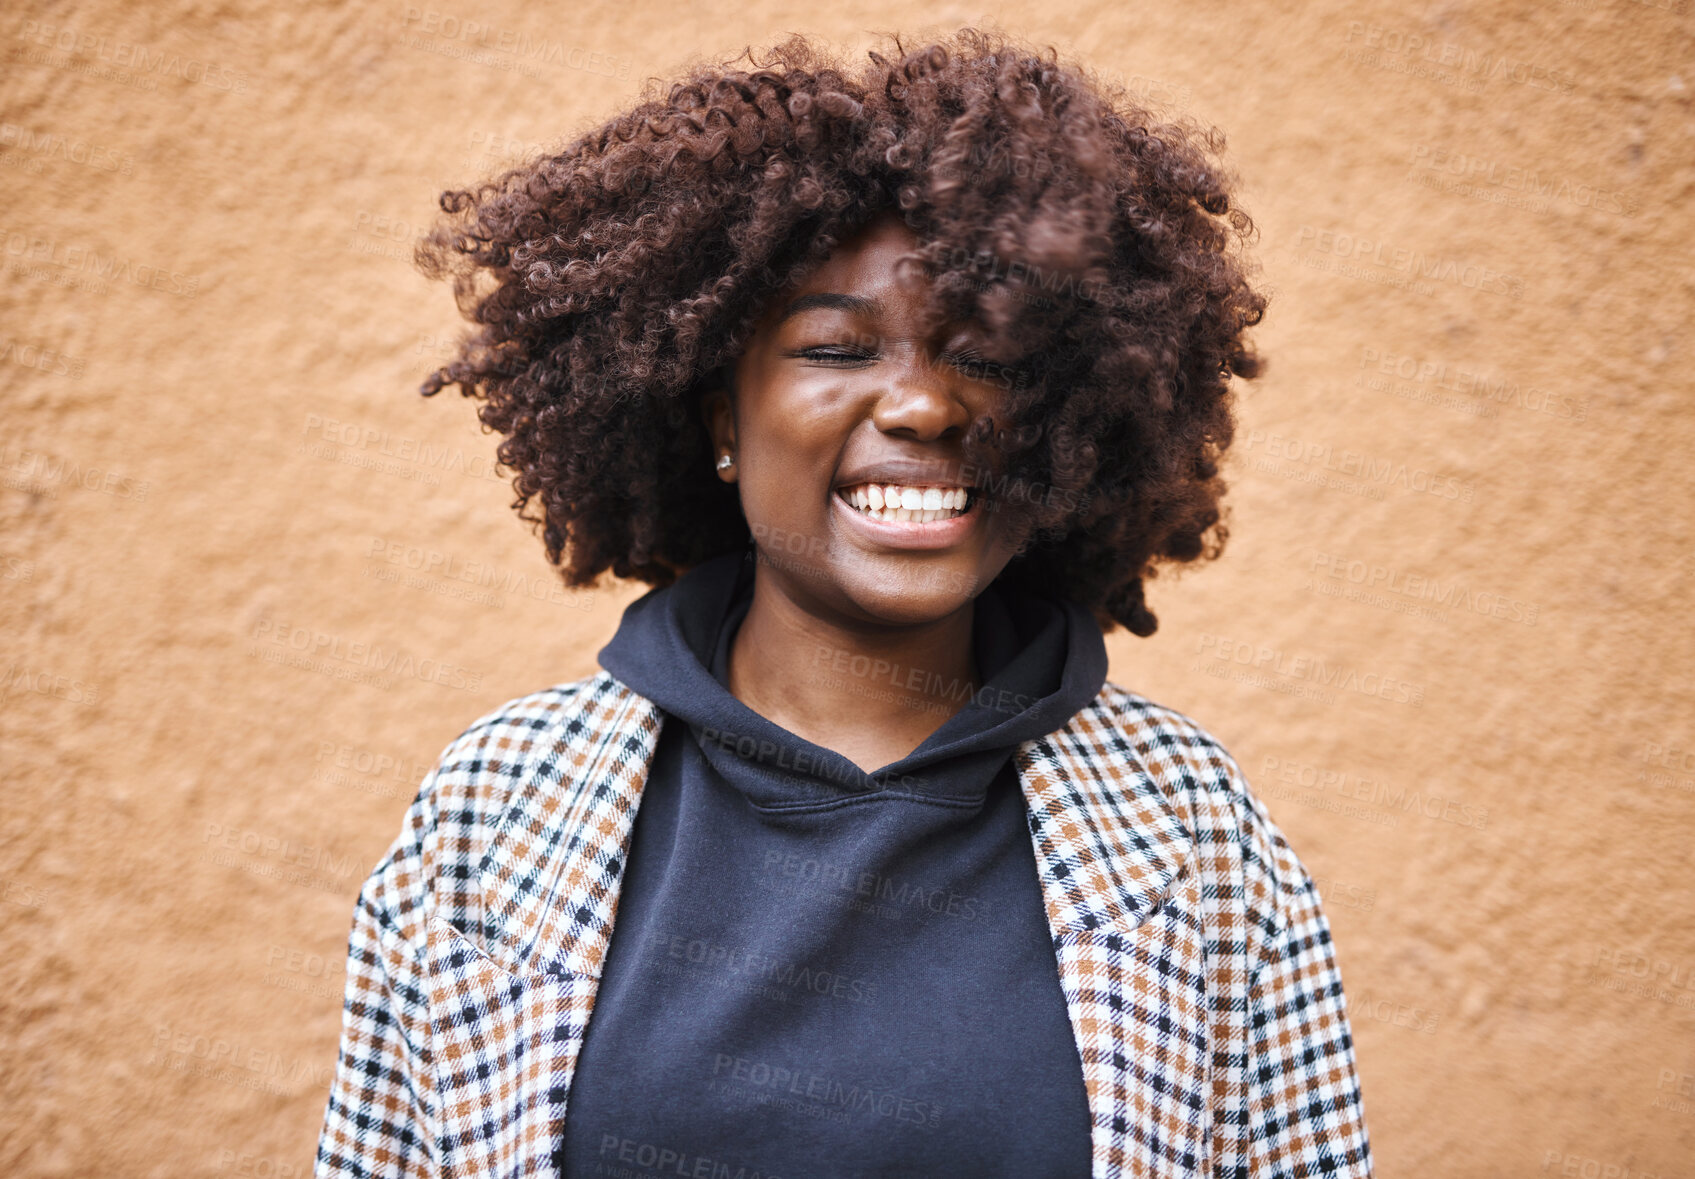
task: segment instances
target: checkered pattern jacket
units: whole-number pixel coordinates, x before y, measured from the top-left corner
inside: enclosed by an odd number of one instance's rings
[[[1018,747],[1015,756],[1061,981],[1092,1112],[1092,1178],[1370,1176],[1370,1151],[1340,975],[1316,887],[1229,754],[1191,719],[1110,682],[1061,729]],[[471,724],[426,776],[400,835],[360,892],[352,928],[339,1059],[315,1161],[317,1177],[554,1177],[574,1070],[613,930],[630,834],[664,713],[605,671],[511,701]]]

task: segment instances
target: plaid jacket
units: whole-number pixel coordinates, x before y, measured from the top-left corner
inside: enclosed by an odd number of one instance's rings
[[[1061,981],[1092,1111],[1092,1178],[1370,1176],[1370,1151],[1340,977],[1316,887],[1229,754],[1191,719],[1110,682],[1062,728],[1015,751]],[[656,705],[604,672],[513,700],[478,720],[450,745],[425,779],[398,838],[360,892],[351,933],[340,1054],[317,1153],[316,1176],[554,1177],[572,1079],[614,924],[628,840],[664,715]]]

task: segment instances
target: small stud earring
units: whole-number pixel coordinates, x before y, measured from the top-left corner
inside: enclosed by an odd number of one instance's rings
[[[720,456],[717,462],[717,470],[724,470],[732,466],[734,461],[728,453]]]

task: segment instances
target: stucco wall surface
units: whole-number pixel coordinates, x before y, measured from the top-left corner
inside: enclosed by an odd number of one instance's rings
[[[474,718],[508,698],[586,674],[637,586],[559,589],[466,402],[412,392],[461,329],[447,291],[413,272],[409,252],[440,191],[595,124],[698,49],[732,52],[797,29],[863,47],[876,29],[933,30],[991,18],[1226,130],[1274,302],[1258,337],[1271,369],[1242,396],[1227,557],[1151,587],[1159,634],[1111,638],[1112,679],[1193,716],[1225,742],[1322,886],[1350,996],[1369,1123],[1382,1176],[1695,1175],[1695,680],[1691,676],[1691,201],[1695,196],[1695,39],[1687,0],[1405,5],[1265,2],[863,5],[850,11],[784,3],[542,5],[471,0],[366,0],[340,5],[23,1],[0,14],[0,740],[0,1173],[10,1176],[283,1176],[308,1174],[339,1030],[342,959],[353,898],[437,753]],[[345,653],[357,643],[404,651],[426,674],[379,674]]]

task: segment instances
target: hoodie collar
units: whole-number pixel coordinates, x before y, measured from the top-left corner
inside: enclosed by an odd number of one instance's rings
[[[892,692],[957,710],[911,753],[869,774],[843,755],[789,732],[739,701],[727,688],[728,651],[751,604],[755,563],[744,553],[716,557],[628,605],[614,639],[598,654],[602,667],[688,726],[713,768],[757,809],[776,812],[831,807],[853,798],[903,796],[916,801],[974,809],[982,804],[987,788],[1019,744],[1055,731],[1097,694],[1105,680],[1108,659],[1098,625],[1085,609],[992,584],[975,601],[973,641],[983,684],[973,695],[968,685],[949,685],[919,669],[819,656],[817,674],[840,691],[844,709],[874,694]]]
[[[604,671],[579,686],[536,739],[537,757],[508,766],[510,792],[501,818],[477,869],[485,921],[471,935],[479,949],[512,976],[550,973],[597,980],[611,935],[633,823],[654,757],[664,713],[657,704]],[[1195,853],[1192,813],[1175,799],[1181,788],[1168,771],[1155,771],[1161,751],[1188,740],[1160,709],[1109,683],[1060,730],[1021,744],[1014,756],[1055,948],[1085,938],[1115,939],[1130,934],[1165,902]]]

